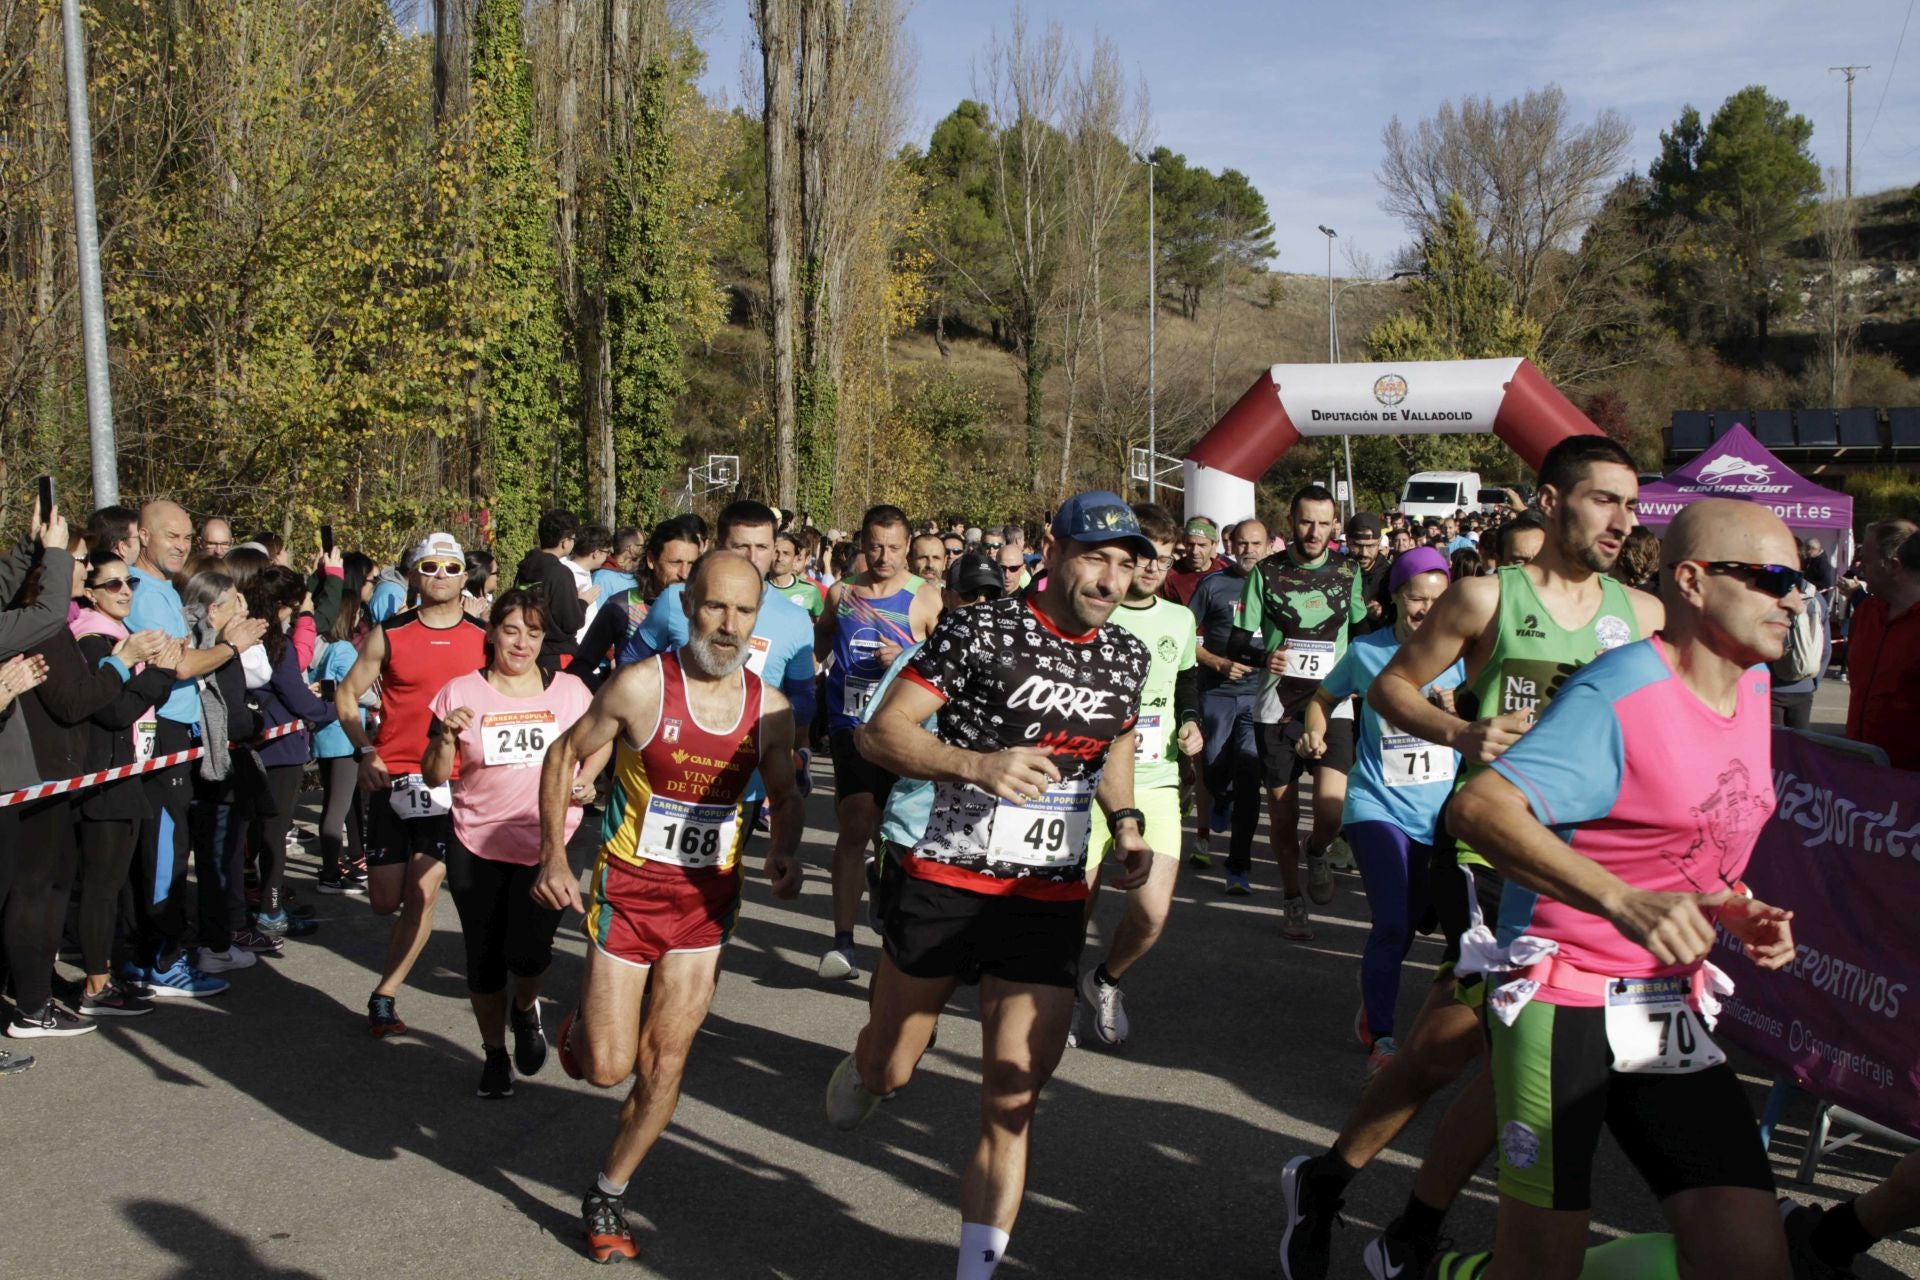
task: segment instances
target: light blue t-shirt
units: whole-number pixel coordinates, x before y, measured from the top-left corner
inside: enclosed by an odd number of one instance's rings
[[[932,781],[901,777],[895,779],[889,791],[879,830],[882,839],[911,849],[918,847],[929,822],[935,787]],[[902,650],[881,678],[861,717],[862,722],[869,722],[897,676],[922,646],[919,641]],[[937,713],[924,722],[923,726],[931,733],[937,725]]]
[[[174,638],[185,638],[188,634],[181,597],[169,580],[148,573],[136,566],[130,569],[134,589],[130,612],[125,624],[130,632],[157,629]],[[167,700],[158,707],[158,717],[180,724],[199,725],[202,714],[196,680],[191,679],[176,680]]]
[[[619,594],[635,587],[638,583],[635,575],[618,570],[604,567],[594,571],[591,576],[592,584],[599,588],[599,594],[596,598],[596,603],[603,604],[611,601]]]
[[[1458,768],[1458,753],[1392,729],[1363,699],[1360,710],[1354,765],[1349,780],[1343,816],[1344,823],[1376,821],[1393,824],[1419,844],[1433,844],[1440,810],[1451,791]],[[1364,694],[1400,647],[1393,630],[1383,630],[1355,638],[1321,685],[1321,691],[1338,700]],[[1421,692],[1456,688],[1465,682],[1464,662],[1457,662]],[[1432,782],[1412,781],[1425,776],[1436,777]]]
[[[355,645],[344,641],[335,641],[329,645],[317,664],[314,680],[338,683],[343,681],[359,656]],[[313,737],[313,751],[316,758],[334,758],[354,755],[354,749],[342,726],[337,721],[320,729]],[[364,727],[366,713],[363,707],[360,713]]]
[[[377,582],[367,605],[369,617],[376,623],[384,623],[404,608],[408,589],[404,583],[382,578]]]

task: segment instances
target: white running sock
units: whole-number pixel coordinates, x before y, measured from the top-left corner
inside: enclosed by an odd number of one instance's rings
[[[1010,1238],[1009,1233],[988,1225],[963,1222],[959,1248],[956,1280],[991,1280],[999,1261],[1003,1258]]]
[[[618,1198],[623,1195],[628,1186],[627,1182],[613,1183],[603,1171],[597,1177],[597,1187],[600,1192],[611,1197]]]

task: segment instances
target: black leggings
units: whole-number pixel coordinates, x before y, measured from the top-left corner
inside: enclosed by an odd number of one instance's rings
[[[287,838],[292,828],[303,765],[296,764],[267,768],[265,807],[270,808],[272,813],[257,820],[257,845],[259,878],[263,905],[274,900],[268,896],[282,889],[286,860]]]
[[[365,810],[358,786],[358,761],[354,756],[325,757],[318,761],[324,795],[319,831],[322,855],[322,877],[331,879],[340,876],[345,861],[360,862],[364,857]]]
[[[467,986],[473,995],[492,995],[506,988],[509,973],[522,978],[542,975],[552,962],[552,944],[562,913],[538,905],[529,894],[539,875],[540,867],[492,860],[475,854],[455,840],[448,845],[446,882],[461,920],[467,960]]]
[[[136,820],[82,820],[77,823],[81,888],[78,932],[84,967],[89,975],[114,972],[115,927],[123,897],[129,891],[129,873],[139,826]]]
[[[12,892],[5,910],[5,954],[20,1012],[38,1013],[51,999],[51,976],[63,929],[78,857],[70,801],[66,796],[56,796],[22,807],[17,830],[18,862]]]

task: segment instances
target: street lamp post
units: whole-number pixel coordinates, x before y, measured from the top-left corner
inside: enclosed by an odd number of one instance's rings
[[[1333,280],[1333,243],[1337,236],[1337,231],[1325,225],[1319,225],[1318,229],[1327,239],[1327,271],[1329,364],[1339,363],[1337,339],[1337,300]],[[1345,458],[1347,481],[1347,511],[1351,514],[1354,493],[1352,479],[1350,437],[1343,432],[1342,441]]]
[[[111,403],[105,311],[101,279],[86,65],[85,30],[78,0],[62,0],[62,22],[76,238],[76,258],[81,296],[83,364],[88,414],[93,506],[117,505],[119,498],[116,448]]]

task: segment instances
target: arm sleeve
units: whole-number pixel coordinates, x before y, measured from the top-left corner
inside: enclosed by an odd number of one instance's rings
[[[299,672],[304,673],[311,665],[318,635],[315,616],[310,613],[302,613],[295,618],[289,633],[290,647],[296,658]]]
[[[967,609],[944,613],[933,631],[908,665],[906,675],[940,695],[943,700],[949,700],[966,687],[971,675],[970,659],[975,646],[971,621],[965,617]]]
[[[1264,581],[1260,570],[1257,565],[1247,576],[1246,583],[1242,591],[1242,615],[1238,626],[1252,633],[1264,644],[1266,640],[1264,633]]]
[[[291,644],[274,669],[271,683],[276,694],[289,711],[316,729],[335,723],[339,717],[331,702],[318,699],[306,685]]]
[[[310,580],[310,589],[313,599],[313,617],[316,633],[330,632],[343,605],[344,591],[344,579],[338,571],[329,568]]]
[[[1196,722],[1200,721],[1198,666],[1189,666],[1179,670],[1175,681],[1174,698],[1176,722],[1182,725],[1190,721]]]
[[[33,558],[33,543],[29,537],[23,536],[0,562],[0,601],[10,601],[18,591],[31,567]]]
[[[1619,793],[1624,771],[1623,734],[1611,700],[1591,682],[1569,683],[1521,740],[1491,764],[1491,768],[1518,787],[1543,826],[1562,828],[1597,820],[1611,811]]]
[[[41,645],[65,630],[68,601],[65,590],[43,590],[35,603],[0,612],[0,654],[7,655],[24,652]],[[73,561],[65,550],[52,549],[45,552],[45,582],[64,583],[70,581]],[[10,599],[16,586],[0,599]]]
[[[1367,605],[1364,576],[1356,568],[1351,571],[1351,586],[1349,592],[1349,627],[1363,622],[1367,619]]]
[[[170,694],[173,680],[172,672],[149,664],[124,684],[112,700],[94,712],[91,718],[94,724],[111,729],[129,728],[145,713]],[[114,642],[107,636],[91,635],[78,640],[81,655],[89,667],[98,667],[109,658]]]
[[[49,664],[49,675],[38,691],[42,705],[56,722],[69,726],[81,724],[114,701],[124,687],[120,671],[113,665],[100,666],[87,662],[71,636],[57,636],[39,648]]]
[[[567,566],[556,559],[543,568],[542,577],[545,590],[545,602],[552,627],[570,637],[579,632],[585,621],[585,607],[580,599],[575,578]]]

